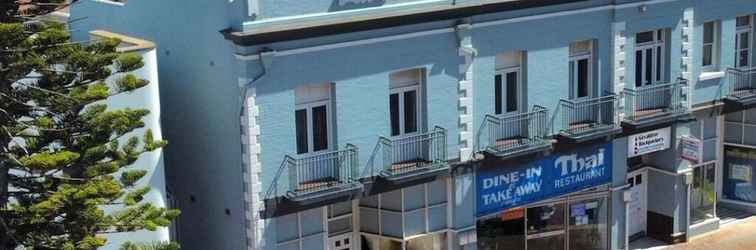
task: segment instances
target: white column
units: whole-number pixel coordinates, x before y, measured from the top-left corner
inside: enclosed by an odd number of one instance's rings
[[[612,38],[613,48],[613,65],[614,75],[613,79],[614,93],[619,96],[617,111],[618,120],[622,120],[625,115],[624,110],[625,101],[624,98],[621,94],[626,85],[626,33],[625,35],[626,26],[625,22],[617,22],[612,24],[612,32],[613,40]]]

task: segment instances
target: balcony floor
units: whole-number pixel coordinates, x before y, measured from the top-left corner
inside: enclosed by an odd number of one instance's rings
[[[612,124],[606,124],[593,121],[584,121],[582,122],[574,123],[570,125],[568,129],[563,130],[558,136],[560,142],[573,143],[579,143],[617,134],[621,132],[621,128],[618,127]]]
[[[725,103],[730,106],[735,110],[740,110],[747,109],[751,107],[756,106],[756,89],[744,89],[731,92],[729,95],[724,98]]]
[[[672,123],[678,120],[691,118],[691,114],[687,109],[682,111],[673,111],[667,108],[656,108],[652,109],[647,109],[635,111],[632,116],[622,121],[622,126],[628,129],[633,130],[659,125],[667,123]]]
[[[415,159],[417,160],[412,160],[395,163],[391,165],[390,169],[383,171],[382,176],[385,179],[396,184],[420,179],[432,177],[445,174],[448,172],[448,165],[444,163],[436,163],[423,159]]]
[[[489,147],[487,152],[497,157],[505,158],[509,158],[547,150],[551,148],[551,144],[549,140],[539,140],[523,137],[512,137],[508,138],[497,139],[494,146]]]

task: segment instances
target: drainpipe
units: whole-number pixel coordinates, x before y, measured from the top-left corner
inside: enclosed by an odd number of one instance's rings
[[[245,124],[246,122],[241,120],[244,119],[244,113],[247,103],[249,90],[256,85],[257,81],[266,75],[268,70],[267,70],[271,63],[272,59],[275,54],[275,51],[260,51],[257,55],[257,59],[259,62],[261,68],[261,72],[250,81],[241,86],[241,93],[240,97],[242,98],[240,105],[239,115],[240,119],[241,124]],[[257,227],[255,226],[258,212],[253,210],[253,219],[248,222],[252,225],[246,225],[245,235],[249,235],[248,229],[257,231]],[[247,242],[247,249],[256,249],[257,247],[256,243],[259,239],[260,235],[255,235],[251,242]],[[248,194],[248,187],[252,183],[245,183],[248,185],[243,187],[243,194],[251,196],[252,189]],[[245,207],[244,215],[246,218],[248,211],[254,209],[249,204],[245,204],[244,209]],[[249,135],[249,133],[244,133],[245,130],[249,130],[250,123],[245,127],[241,127],[241,135]],[[243,153],[245,145],[243,140],[240,146]],[[245,160],[244,159],[245,155],[242,153],[242,164]],[[242,184],[245,178],[242,174]],[[261,192],[261,190],[255,190]]]

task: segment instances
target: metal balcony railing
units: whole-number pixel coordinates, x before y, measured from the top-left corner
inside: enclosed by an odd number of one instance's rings
[[[617,123],[615,114],[615,110],[617,103],[617,96],[613,94],[599,97],[574,100],[561,99],[560,103],[561,133],[572,136],[585,134],[616,127]]]
[[[547,145],[551,142],[547,137],[548,131],[548,110],[540,106],[534,106],[533,111],[525,113],[512,114],[508,115],[487,115],[478,133],[477,140],[478,145],[476,151],[487,151],[499,155],[513,153],[533,147]]]
[[[636,122],[644,119],[682,113],[686,111],[682,95],[683,87],[687,85],[687,80],[680,78],[675,82],[663,84],[656,84],[634,88],[624,88],[623,93],[625,100],[625,119]]]
[[[297,158],[287,155],[285,156],[281,166],[266,196],[266,199],[278,197],[285,195],[289,198],[294,198],[322,192],[326,192],[330,190],[337,190],[341,187],[350,186],[358,182],[357,167],[359,163],[358,156],[358,150],[356,146],[348,144],[345,149],[302,156]],[[288,183],[281,182],[281,178],[288,178]],[[282,176],[285,172],[286,176]]]
[[[378,145],[371,161],[368,175],[373,176],[379,174],[384,177],[392,178],[430,170],[448,167],[446,129],[436,126],[432,131],[425,133],[395,138],[380,137]]]
[[[729,91],[728,95],[733,98],[741,98],[756,97],[756,67],[752,68],[743,69],[731,68],[727,69],[727,80],[729,84]]]

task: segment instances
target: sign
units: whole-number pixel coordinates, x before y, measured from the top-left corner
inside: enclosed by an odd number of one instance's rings
[[[586,214],[586,210],[587,208],[585,203],[576,203],[572,205],[571,206],[571,210],[570,214],[572,217],[583,216]]]
[[[681,158],[685,159],[689,161],[694,164],[699,164],[702,160],[702,144],[701,140],[688,136],[682,136],[680,138],[681,154]]]
[[[593,146],[567,154],[555,155],[517,166],[488,166],[479,170],[476,175],[476,194],[477,207],[476,211],[479,216],[495,213],[525,204],[581,190],[590,187],[611,182],[612,170],[612,143],[607,143]]]
[[[525,212],[524,208],[517,208],[515,209],[511,209],[503,212],[500,217],[502,221],[506,221],[511,220],[520,219],[524,217]]]
[[[633,157],[646,154],[668,149],[671,145],[670,141],[671,129],[672,128],[668,127],[630,136],[628,138],[628,157]]]
[[[748,165],[746,165],[730,164],[730,179],[738,180],[747,182],[751,182],[751,167]]]

